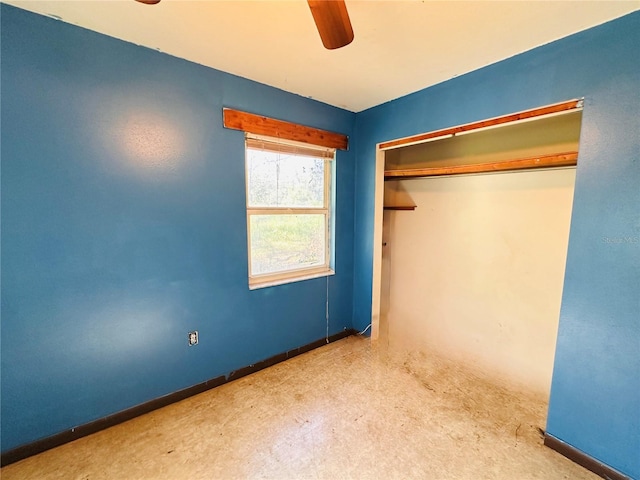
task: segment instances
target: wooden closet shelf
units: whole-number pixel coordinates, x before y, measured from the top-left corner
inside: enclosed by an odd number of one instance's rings
[[[384,210],[395,210],[408,211],[412,211],[416,209],[416,205],[387,205],[383,206]]]
[[[384,174],[386,180],[395,180],[405,178],[413,178],[452,175],[483,173],[543,168],[576,166],[577,161],[578,152],[565,152],[563,153],[490,163],[437,167],[402,169],[386,170]]]

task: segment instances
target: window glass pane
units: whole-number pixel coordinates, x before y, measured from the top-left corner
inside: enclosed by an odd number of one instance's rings
[[[255,275],[325,265],[325,214],[304,214],[288,215],[250,215],[251,249],[251,273]]]
[[[325,159],[319,158],[247,148],[247,167],[248,207],[295,207],[322,208],[324,204],[324,171]]]

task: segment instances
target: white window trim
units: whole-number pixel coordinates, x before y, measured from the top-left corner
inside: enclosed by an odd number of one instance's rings
[[[324,207],[314,208],[260,207],[246,208],[249,289],[252,290],[312,279],[336,274],[331,264],[333,239],[331,235],[331,225],[335,207],[332,203],[332,166],[335,159],[336,149],[332,148],[310,145],[305,143],[254,134],[246,133],[244,138],[279,144],[289,145],[331,154],[331,158],[325,158],[324,179]],[[251,237],[250,222],[251,216],[262,214],[325,214],[325,264],[306,268],[288,270],[280,272],[256,275],[251,275]],[[246,201],[248,206],[249,178],[245,172],[245,183]],[[246,155],[247,144],[245,140],[245,170],[247,166]]]

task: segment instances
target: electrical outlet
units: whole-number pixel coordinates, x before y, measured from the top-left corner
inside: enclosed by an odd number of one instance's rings
[[[193,346],[198,344],[198,331],[193,331],[188,333],[188,342],[189,346]]]

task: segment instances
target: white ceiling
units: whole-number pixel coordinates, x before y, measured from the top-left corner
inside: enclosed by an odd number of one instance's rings
[[[640,9],[640,1],[605,0],[589,1],[522,0],[518,1],[346,0],[356,39],[345,48],[330,51],[323,48],[305,0],[215,0],[211,1],[163,0],[157,5],[149,6],[130,0],[35,1],[27,0],[2,0],[7,3],[115,37],[353,111],[357,112],[454,77]]]

